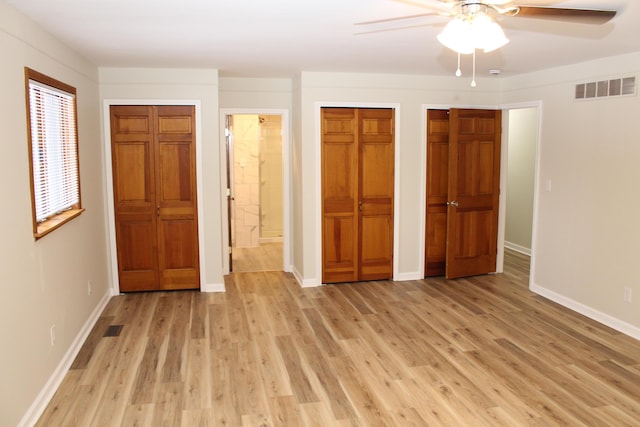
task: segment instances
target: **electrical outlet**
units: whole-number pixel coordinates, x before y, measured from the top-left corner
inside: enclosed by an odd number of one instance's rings
[[[55,338],[56,340],[55,333],[55,324],[50,327],[50,338],[51,346],[54,346],[55,344]]]
[[[89,297],[92,293],[92,283],[90,279],[87,283],[87,290]]]
[[[624,302],[629,303],[633,302],[632,301],[632,289],[628,287],[624,287]]]

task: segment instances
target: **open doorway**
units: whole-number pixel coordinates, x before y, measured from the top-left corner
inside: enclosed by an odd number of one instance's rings
[[[230,192],[229,205],[230,272],[266,271],[283,270],[283,237],[284,233],[283,196],[283,123],[282,116],[278,114],[230,114],[225,117],[227,128],[227,167]]]
[[[505,247],[530,256],[532,247],[536,158],[537,150],[539,114],[537,107],[510,109],[508,113],[508,156],[505,227]]]
[[[501,173],[501,186],[506,189],[501,196],[502,215],[501,226],[503,248],[499,270],[501,272],[506,271],[515,276],[520,276],[524,281],[527,277],[530,284],[534,282],[533,269],[535,262],[535,217],[537,202],[538,161],[541,105],[537,102],[526,105],[505,106],[505,115],[507,119],[505,145],[502,155],[505,167]]]

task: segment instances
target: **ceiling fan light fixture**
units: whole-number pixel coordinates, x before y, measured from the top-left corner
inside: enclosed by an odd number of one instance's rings
[[[489,52],[497,49],[503,46],[509,42],[502,29],[490,16],[482,12],[477,12],[469,15],[461,14],[454,17],[437,37],[440,42],[448,48],[462,54],[468,54],[472,53],[474,49],[481,49],[485,52]]]
[[[437,35],[438,41],[446,47],[456,52],[463,54],[471,54],[475,48],[475,45],[473,41],[472,28],[466,18],[462,15],[459,15],[450,20],[441,33]]]
[[[489,17],[485,15],[488,19],[483,25],[476,33],[476,41],[477,39],[476,47],[483,50],[485,53],[493,51],[506,45],[509,41],[499,24]]]
[[[456,73],[457,77],[461,76],[460,65],[460,54],[473,54],[473,66],[471,87],[476,87],[475,74],[476,57],[475,57],[476,49],[480,49],[487,53],[506,45],[509,41],[498,23],[490,16],[486,12],[487,8],[485,4],[463,4],[462,12],[451,19],[437,38],[444,46],[458,53],[458,67]]]

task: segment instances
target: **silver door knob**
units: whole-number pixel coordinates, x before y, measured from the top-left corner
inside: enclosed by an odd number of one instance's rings
[[[456,201],[447,201],[447,206],[451,206],[456,207],[460,204]]]

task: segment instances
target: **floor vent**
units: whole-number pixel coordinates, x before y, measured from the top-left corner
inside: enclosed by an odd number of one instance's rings
[[[634,75],[630,77],[625,77],[577,84],[575,87],[575,100],[583,100],[617,96],[636,96],[636,79]]]
[[[123,325],[110,325],[106,330],[103,336],[104,337],[118,337],[123,327]]]

